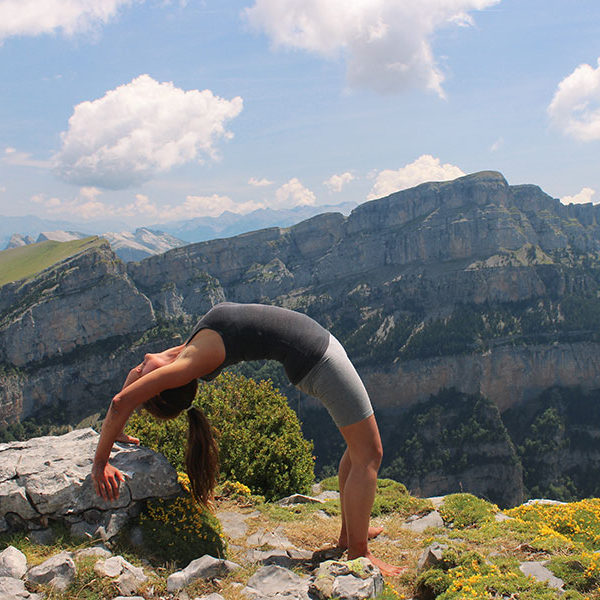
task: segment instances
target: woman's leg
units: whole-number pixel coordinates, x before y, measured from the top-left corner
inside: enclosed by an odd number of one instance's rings
[[[377,474],[382,458],[382,445],[375,417],[371,416],[357,423],[340,428],[341,432],[348,446],[346,460],[342,459],[340,464],[342,476],[346,478],[341,490],[343,518],[343,525],[346,529],[348,544],[348,558],[352,559],[362,556],[369,558],[381,571],[383,575],[391,576],[400,574],[404,569],[386,563],[372,555],[368,548],[369,519],[375,495],[377,480]]]
[[[341,529],[338,541],[338,547],[345,549],[348,547],[348,542],[346,520],[344,505],[344,501],[345,495],[344,490],[347,478],[351,468],[351,463],[349,451],[350,450],[346,449],[339,464],[338,478],[340,494],[340,500],[342,515],[342,520]],[[372,539],[378,536],[383,531],[383,527],[368,527],[368,539]]]

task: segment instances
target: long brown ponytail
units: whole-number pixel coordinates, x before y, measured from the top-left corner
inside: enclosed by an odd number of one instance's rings
[[[211,425],[203,412],[192,406],[187,412],[188,418],[188,438],[185,459],[187,473],[189,477],[194,498],[206,506],[211,501],[219,470],[218,448]]]
[[[197,382],[194,378],[190,383],[180,387],[166,390],[145,402],[143,407],[154,416],[160,419],[171,419],[177,417],[183,410],[187,410],[188,422],[188,429],[186,453],[185,458],[186,468],[195,500],[205,505],[211,501],[219,470],[218,447],[211,425],[202,411],[195,407],[191,406],[197,392]]]

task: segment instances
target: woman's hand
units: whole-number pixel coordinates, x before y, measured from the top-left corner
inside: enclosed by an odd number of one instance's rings
[[[108,463],[102,465],[94,463],[91,475],[96,493],[106,501],[112,501],[117,499],[119,495],[119,484],[126,480],[119,470]]]

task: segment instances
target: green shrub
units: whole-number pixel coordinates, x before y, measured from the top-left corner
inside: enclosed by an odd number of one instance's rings
[[[222,477],[245,484],[256,494],[264,495],[269,501],[297,492],[306,492],[314,479],[314,465],[312,453],[313,445],[303,437],[296,414],[288,405],[284,396],[268,381],[255,382],[251,379],[229,373],[222,373],[213,384],[200,387],[198,401],[218,434]]]
[[[147,412],[142,410],[131,415],[126,430],[128,434],[139,438],[142,445],[164,455],[177,471],[185,471],[185,454],[188,425],[185,413],[180,414],[177,418],[169,420],[157,420]]]

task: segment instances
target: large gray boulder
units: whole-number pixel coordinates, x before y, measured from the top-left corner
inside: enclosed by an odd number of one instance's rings
[[[115,535],[129,517],[138,513],[141,501],[154,497],[171,497],[181,492],[175,470],[164,457],[146,448],[116,443],[109,459],[126,476],[126,481],[121,484],[119,498],[113,502],[104,501],[96,495],[91,479],[92,463],[99,435],[90,428],[73,431],[64,435],[35,438],[26,441],[0,444],[0,521],[5,520],[9,528],[42,529],[52,520],[63,521],[71,527],[72,532],[109,539]]]

